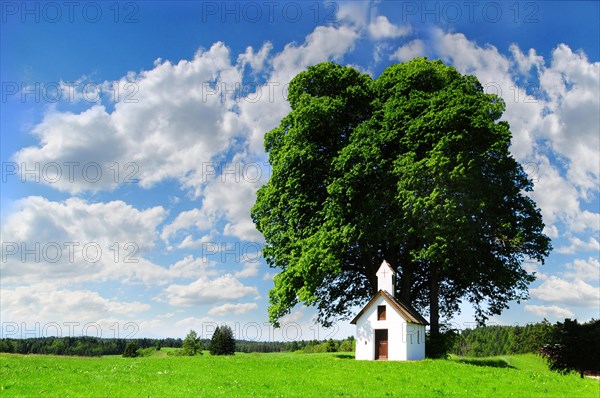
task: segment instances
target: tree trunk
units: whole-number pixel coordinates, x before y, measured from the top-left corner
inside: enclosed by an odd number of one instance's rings
[[[440,334],[439,319],[439,292],[438,269],[438,265],[432,263],[430,273],[430,287],[429,291],[430,311],[430,336],[429,347],[426,347],[428,357],[436,358],[445,357],[446,353],[446,350]]]
[[[430,334],[432,339],[439,337],[439,309],[438,268],[437,264],[431,264],[430,281],[429,297],[430,305]]]

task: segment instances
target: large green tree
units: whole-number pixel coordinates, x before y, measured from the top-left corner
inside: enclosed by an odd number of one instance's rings
[[[509,301],[527,298],[527,285],[535,279],[520,266],[527,257],[542,262],[550,249],[549,238],[542,233],[543,225],[540,211],[526,193],[532,189],[531,181],[509,152],[511,135],[508,124],[499,120],[505,104],[498,96],[485,93],[475,77],[462,75],[442,62],[419,58],[406,63],[389,66],[376,81],[352,68],[329,63],[318,64],[299,74],[290,83],[288,97],[292,109],[276,128],[266,134],[265,145],[272,168],[272,177],[258,192],[251,216],[267,242],[263,252],[269,266],[281,269],[270,292],[269,319],[275,324],[299,302],[318,307],[319,321],[325,325],[351,316],[355,307],[364,304],[376,291],[376,270],[384,258],[398,269],[397,296],[429,313],[432,336],[438,334],[440,316],[451,316],[465,300],[474,305],[478,322],[493,314],[500,314]]]

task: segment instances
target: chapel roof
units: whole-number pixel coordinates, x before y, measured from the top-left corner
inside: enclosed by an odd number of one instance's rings
[[[381,296],[409,323],[426,325],[430,325],[416,309],[402,300],[391,296],[389,293],[383,290],[379,290],[375,295],[356,316],[350,323],[355,325],[358,320],[369,307],[375,303],[377,299]]]

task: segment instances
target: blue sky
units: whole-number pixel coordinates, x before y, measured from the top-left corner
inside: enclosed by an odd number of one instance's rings
[[[328,331],[313,324],[314,309],[298,306],[284,319],[282,329],[274,330],[267,325],[268,292],[277,269],[269,269],[259,254],[263,241],[248,215],[257,191],[270,174],[262,138],[289,111],[284,87],[295,74],[318,62],[336,61],[377,77],[387,66],[419,56],[440,59],[462,72],[476,75],[487,91],[501,95],[508,106],[504,116],[513,131],[512,153],[536,182],[532,195],[541,209],[554,249],[544,266],[527,261],[523,267],[538,274],[527,302],[516,303],[490,323],[517,324],[570,317],[585,320],[599,317],[600,52],[599,2],[261,2],[79,2],[71,7],[61,2],[6,2],[1,3],[1,139],[2,179],[1,208],[2,224],[1,301],[2,335],[22,337],[46,334],[86,334],[104,336],[183,336],[192,327],[206,337],[218,322],[230,323],[241,339],[346,338],[354,329],[344,320]],[[449,321],[462,328],[473,324],[473,312],[464,305],[461,314]]]

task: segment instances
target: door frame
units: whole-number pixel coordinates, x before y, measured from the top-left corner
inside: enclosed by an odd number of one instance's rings
[[[389,357],[389,334],[388,329],[374,329],[374,342],[375,340],[374,348],[375,352],[374,353],[374,360],[387,360]],[[385,358],[380,356],[379,352],[379,347],[381,341],[385,341],[387,350]]]

